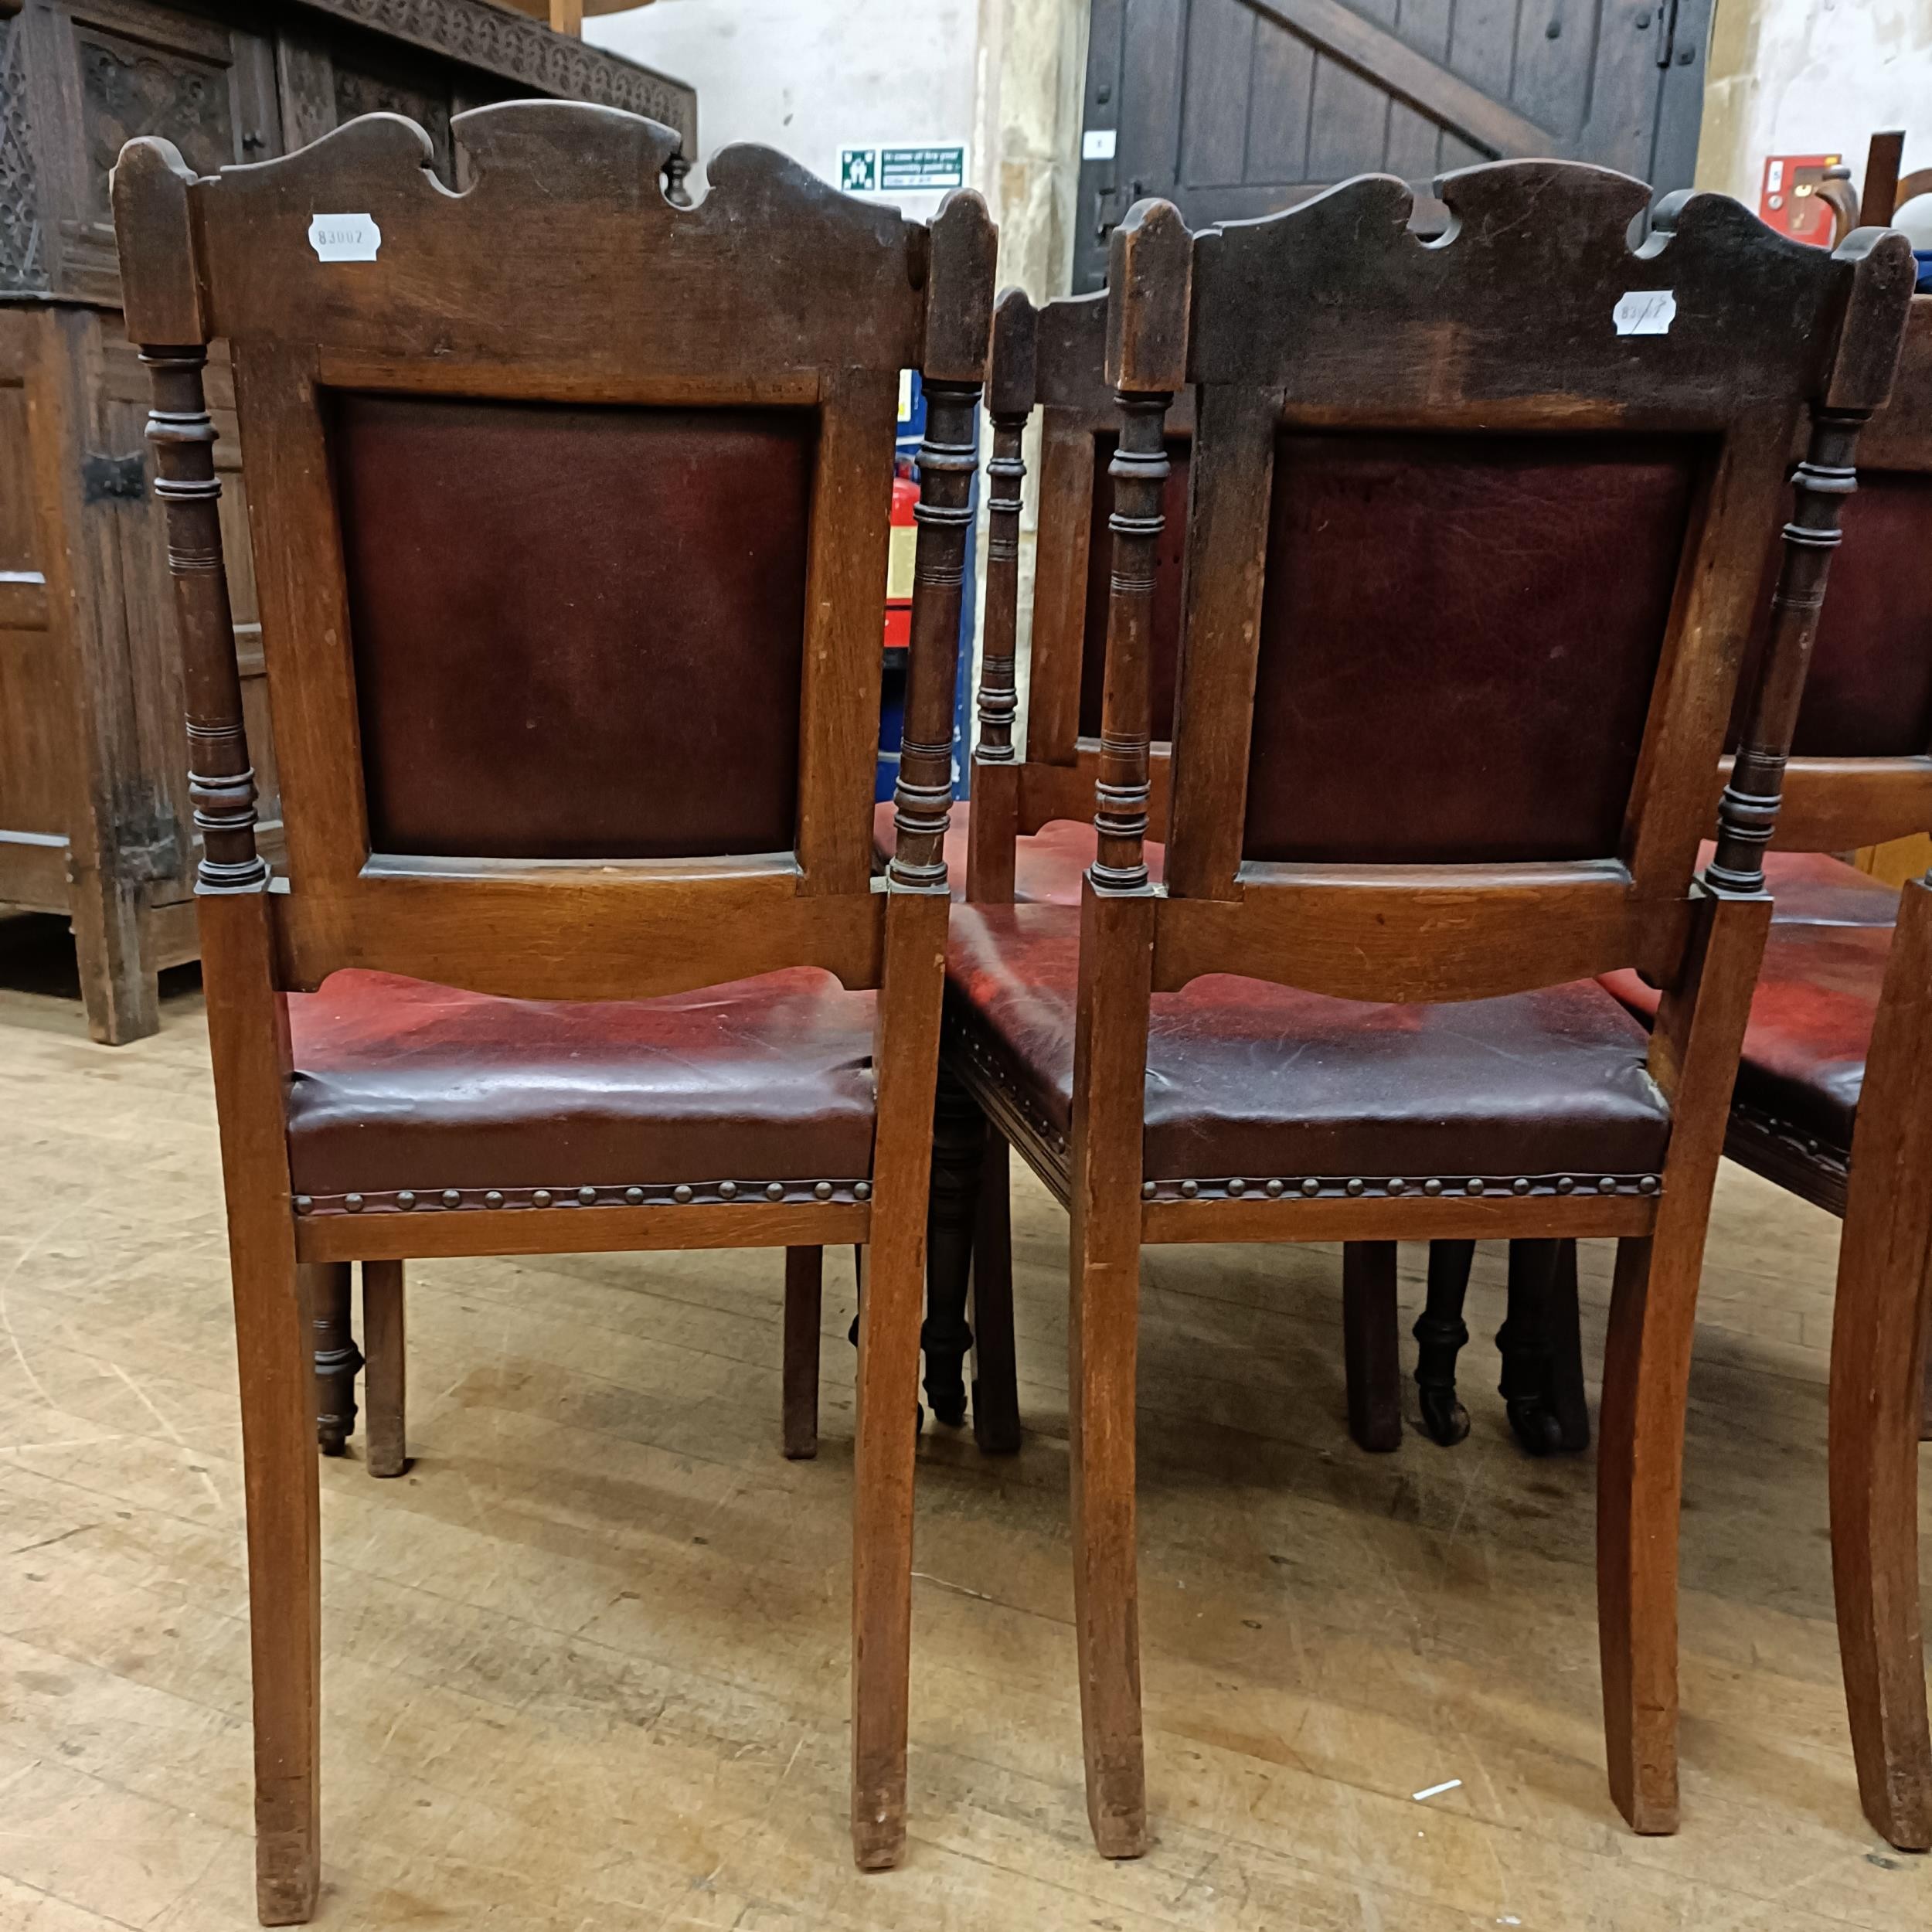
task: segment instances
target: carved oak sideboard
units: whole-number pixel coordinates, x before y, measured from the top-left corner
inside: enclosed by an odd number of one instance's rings
[[[107,175],[124,139],[143,132],[166,135],[199,172],[281,154],[365,111],[399,111],[427,128],[449,179],[451,115],[497,99],[544,95],[589,99],[645,114],[679,129],[685,144],[668,184],[675,195],[697,138],[693,90],[484,0],[0,0],[0,910],[63,913],[71,919],[90,1033],[107,1044],[135,1039],[157,1029],[156,971],[198,954],[192,893],[196,842],[186,796],[179,675],[158,507],[152,502],[143,441],[147,386],[122,331]],[[209,369],[238,641],[267,819],[277,817],[275,778],[245,526],[246,499],[225,366]]]

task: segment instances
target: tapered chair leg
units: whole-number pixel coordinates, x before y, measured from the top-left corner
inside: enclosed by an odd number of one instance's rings
[[[319,1876],[320,1549],[313,1360],[309,1343],[309,1292],[329,1270],[297,1267],[284,1233],[264,1236],[257,1253],[239,1226],[231,1223],[246,1500],[254,1764],[257,1913],[265,1926],[306,1923],[314,1911]]]
[[[926,1313],[920,1334],[926,1400],[937,1421],[952,1428],[963,1426],[968,1417],[964,1362],[974,1340],[966,1316],[980,1176],[988,1130],[976,1103],[942,1060],[936,1097],[927,1235],[927,1274]]]
[[[1138,1857],[1148,1847],[1138,1641],[1135,1464],[1138,1246],[1111,1263],[1089,1256],[1077,1230],[1072,1265],[1070,1451],[1077,1633],[1088,1813],[1097,1849],[1109,1858]]]
[[[406,1445],[406,1370],[403,1264],[400,1260],[365,1261],[361,1265],[364,1338],[366,1345],[366,1433],[367,1466],[371,1476],[391,1478],[403,1475],[410,1463]]]
[[[1829,1415],[1832,1549],[1841,1654],[1861,1798],[1867,1818],[1893,1845],[1913,1851],[1932,1849],[1932,1760],[1919,1588],[1918,1444],[1932,1308],[1932,1112],[1923,1099],[1925,1070],[1932,1056],[1932,890],[1921,882],[1904,887],[1855,1129],[1835,1304]]]
[[[357,1411],[355,1384],[364,1360],[355,1343],[352,1325],[351,1267],[348,1263],[306,1264],[313,1342],[313,1369],[316,1436],[322,1454],[343,1455],[354,1432]]]
[[[1600,1440],[1597,1522],[1598,1610],[1608,1772],[1613,1798],[1627,1820],[1641,1834],[1671,1834],[1678,1829],[1678,1565],[1683,1437],[1694,1312],[1694,1287],[1702,1242],[1645,1236],[1619,1240],[1606,1357]]]
[[[1011,1454],[1019,1450],[1021,1425],[1018,1402],[1012,1272],[1009,1143],[988,1124],[979,1181],[971,1273],[973,1346],[972,1415],[976,1440],[983,1454]]]
[[[1344,1243],[1345,1363],[1350,1435],[1365,1450],[1385,1453],[1401,1446],[1402,1424],[1396,1284],[1397,1250],[1394,1242],[1376,1241]]]
[[[1415,1379],[1423,1427],[1432,1440],[1445,1447],[1462,1441],[1469,1433],[1470,1419],[1458,1395],[1456,1379],[1458,1354],[1469,1338],[1463,1311],[1475,1246],[1473,1240],[1437,1239],[1430,1243],[1425,1307],[1412,1329],[1418,1346]]]
[[[818,1445],[818,1408],[824,1250],[819,1247],[794,1247],[786,1250],[783,1335],[783,1454],[791,1460],[815,1458]]]

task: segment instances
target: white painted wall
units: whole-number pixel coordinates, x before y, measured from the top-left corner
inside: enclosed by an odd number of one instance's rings
[[[1841,151],[1856,182],[1862,179],[1867,141],[1874,131],[1900,127],[1906,130],[1906,169],[1932,165],[1932,0],[1717,0],[1698,172],[1699,184],[1733,194],[1755,209],[1764,158],[1771,154]],[[1905,225],[1925,233],[1920,246],[1932,245],[1932,206],[1923,202],[1900,212]]]
[[[733,141],[756,141],[781,150],[828,180],[835,180],[839,149],[846,145],[959,144],[968,147],[967,183],[986,189],[985,134],[977,124],[984,105],[979,0],[658,0],[638,10],[585,21],[585,38],[688,82],[697,90],[700,155],[691,180],[694,193],[702,183],[702,161]],[[943,190],[883,196],[920,219],[936,212]]]

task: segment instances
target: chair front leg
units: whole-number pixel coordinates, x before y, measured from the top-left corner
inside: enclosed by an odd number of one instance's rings
[[[335,1457],[345,1454],[355,1427],[357,1410],[355,1385],[364,1362],[352,1333],[351,1264],[330,1263],[305,1264],[306,1294],[311,1311],[316,1436],[321,1453]]]
[[[1542,1457],[1561,1447],[1561,1429],[1552,1399],[1553,1348],[1550,1302],[1558,1267],[1560,1243],[1555,1240],[1517,1239],[1509,1244],[1507,1314],[1495,1338],[1502,1364],[1498,1391],[1504,1398],[1509,1425],[1519,1445],[1531,1456]]]
[[[988,1123],[981,1175],[974,1242],[971,1287],[974,1336],[971,1399],[975,1436],[982,1454],[1011,1454],[1020,1448],[1022,1432],[1018,1400],[1012,1290],[1010,1213],[1009,1146],[1002,1135]]]
[[[818,1444],[818,1399],[822,1300],[823,1249],[818,1247],[796,1247],[786,1250],[782,1349],[782,1452],[790,1460],[815,1458]]]
[[[923,1386],[927,1403],[939,1423],[955,1429],[964,1425],[968,1411],[964,1362],[975,1340],[966,1318],[969,1279],[973,1269],[975,1221],[988,1128],[977,1104],[942,1057],[936,1094],[927,1238],[927,1273],[926,1311],[920,1338],[924,1359]]]
[[[1434,1442],[1446,1447],[1462,1441],[1469,1434],[1470,1418],[1457,1393],[1457,1366],[1459,1352],[1469,1339],[1463,1312],[1475,1246],[1474,1240],[1437,1239],[1430,1243],[1425,1307],[1412,1328],[1418,1348],[1415,1380],[1424,1430]]]

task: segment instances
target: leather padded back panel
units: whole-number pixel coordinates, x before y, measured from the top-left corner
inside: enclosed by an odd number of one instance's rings
[[[1932,750],[1932,474],[1860,471],[1857,491],[1843,505],[1844,543],[1835,555],[1793,746],[1796,756],[1919,756]]]
[[[343,393],[335,398],[332,440],[349,587],[372,849],[397,854],[552,859],[704,856],[788,850],[794,844],[807,534],[816,430],[809,411],[578,406]]]
[[[1244,853],[1254,860],[1452,863],[1604,857],[1617,854],[1689,523],[1702,448],[1681,440],[1628,437],[1284,434],[1278,437],[1250,768]]]
[[[1155,742],[1170,741],[1182,607],[1182,588],[1191,441],[1170,437],[1167,448],[1171,471],[1162,495],[1165,525],[1157,554],[1150,683],[1151,735]],[[1083,737],[1098,738],[1101,729],[1112,544],[1108,522],[1114,508],[1114,488],[1108,469],[1118,443],[1116,435],[1097,435],[1082,651],[1078,730]]]

